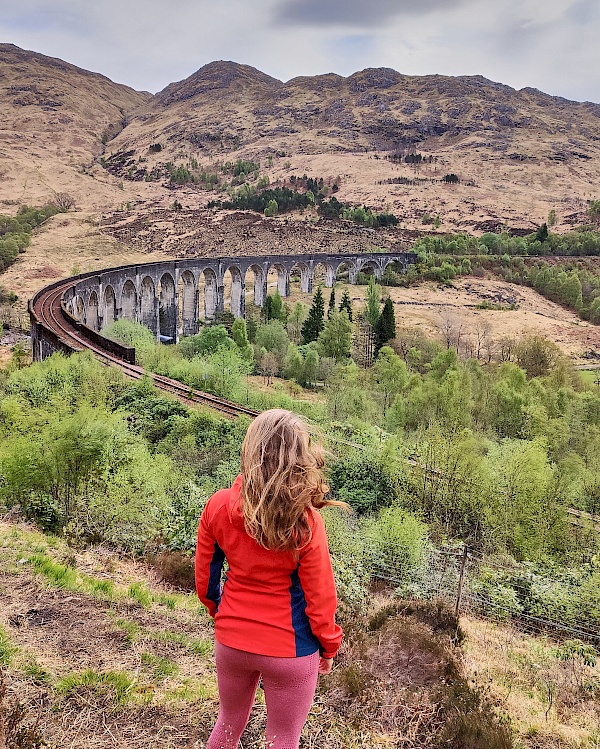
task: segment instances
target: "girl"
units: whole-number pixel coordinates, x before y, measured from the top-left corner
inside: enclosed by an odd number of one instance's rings
[[[297,416],[285,410],[275,409],[262,412],[250,425],[241,450],[241,472],[231,488],[218,491],[209,500],[200,518],[195,565],[197,594],[215,620],[215,647],[220,709],[206,749],[235,749],[249,718],[258,683],[261,675],[267,710],[266,739],[270,749],[296,749],[315,692],[318,673],[328,674],[342,639],[342,629],[334,622],[337,601],[324,524],[317,508],[342,503],[324,499],[328,489],[322,477],[323,447],[313,442],[306,424]],[[223,588],[220,583],[224,560],[229,566]]]

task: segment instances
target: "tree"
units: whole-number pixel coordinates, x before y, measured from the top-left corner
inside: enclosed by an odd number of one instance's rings
[[[277,374],[279,367],[276,356],[271,352],[266,352],[262,357],[260,363],[260,370],[266,381],[267,386],[272,384],[272,378]]]
[[[355,324],[355,334],[353,344],[352,357],[357,364],[363,368],[369,368],[373,362],[375,347],[375,334],[373,328],[366,318],[366,311],[362,311],[358,320]]]
[[[310,347],[307,352],[304,362],[303,374],[302,378],[304,383],[309,386],[315,383],[317,377],[319,362],[319,357],[318,353],[314,348]]]
[[[302,326],[307,316],[306,306],[301,302],[297,302],[294,306],[288,317],[286,329],[287,328],[289,339],[294,343],[298,344],[301,340]]]
[[[266,323],[270,321],[274,317],[273,312],[273,298],[271,295],[267,295],[263,306],[261,312],[261,316],[262,320]]]
[[[560,355],[560,350],[556,344],[539,336],[529,335],[518,344],[517,351],[517,362],[520,367],[526,371],[528,378],[546,376],[555,365]]]
[[[26,351],[24,346],[21,342],[17,342],[12,349],[12,357],[11,362],[17,370],[21,369],[24,367],[28,357],[27,351]]]
[[[375,413],[376,409],[369,393],[369,389],[364,385],[363,374],[354,362],[347,365],[338,364],[330,374],[326,382],[325,392],[327,400],[327,406],[330,417],[335,420],[343,420],[361,414],[362,419],[368,419],[370,415]]]
[[[379,309],[380,305],[380,287],[376,284],[374,276],[370,276],[367,292],[366,307],[366,316],[367,320],[374,330],[379,318],[380,313]]]
[[[541,243],[544,243],[548,239],[549,233],[547,224],[544,222],[538,229],[534,238]]]
[[[338,311],[333,308],[330,312],[330,316],[318,338],[319,353],[323,357],[331,357],[338,362],[349,359],[352,340],[352,325],[349,320],[346,311]]]
[[[289,340],[285,329],[280,320],[272,320],[265,325],[260,326],[257,332],[255,342],[258,347],[263,348],[268,352],[273,353],[277,359],[278,363],[282,364],[288,348]]]
[[[383,346],[373,367],[373,373],[380,390],[384,397],[384,402],[383,407],[384,413],[397,395],[405,388],[408,383],[408,374],[405,361],[395,353],[391,347],[387,346]]]
[[[179,344],[179,349],[184,357],[191,359],[197,355],[206,356],[214,354],[221,348],[227,348],[231,349],[236,348],[234,341],[229,336],[226,327],[222,325],[207,326],[200,334],[182,338]],[[119,320],[115,325],[125,322],[124,320]]]
[[[376,346],[376,352],[389,341],[394,339],[396,334],[396,325],[393,304],[389,296],[384,303],[383,309],[375,326]]]
[[[236,318],[232,327],[232,337],[239,349],[245,359],[251,361],[253,357],[253,350],[248,338],[246,322],[243,318]]]
[[[271,199],[267,204],[264,210],[265,217],[272,217],[277,215],[279,211],[279,207],[277,202],[275,199]]]
[[[335,286],[333,286],[331,290],[330,298],[329,299],[328,312],[327,317],[329,318],[330,317],[332,312],[335,311]]]
[[[55,194],[52,201],[60,210],[65,212],[69,210],[75,206],[75,201],[72,196],[65,192],[60,192]]]
[[[339,311],[345,310],[351,323],[353,321],[351,300],[347,288],[343,293],[340,304]]]
[[[271,309],[272,319],[279,320],[285,324],[287,316],[283,301],[278,289],[276,289],[273,295],[273,299]]]
[[[313,297],[313,303],[310,309],[307,317],[302,327],[302,334],[303,342],[307,344],[317,339],[324,326],[324,301],[321,287],[318,288]]]
[[[590,219],[595,225],[600,225],[600,200],[596,199],[594,200],[590,200],[588,204],[588,210],[587,212]]]
[[[301,382],[303,378],[304,360],[298,348],[294,343],[290,343],[285,356],[283,371],[286,378],[295,380],[297,382]]]
[[[555,209],[551,209],[548,216],[547,223],[548,227],[553,227],[556,225],[557,219],[556,211]]]
[[[442,309],[439,318],[439,329],[447,348],[454,347],[459,352],[461,339],[464,331],[464,321],[449,308],[446,307]]]

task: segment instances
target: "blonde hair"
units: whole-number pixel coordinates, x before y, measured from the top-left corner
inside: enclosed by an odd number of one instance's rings
[[[241,490],[242,510],[247,531],[263,548],[296,551],[309,542],[313,534],[309,522],[309,507],[319,508],[329,505],[341,505],[346,504],[324,499],[329,490],[322,473],[325,452],[320,440],[313,440],[309,427],[299,416],[282,409],[273,409],[262,412],[251,424],[242,445],[241,456],[242,486]]]

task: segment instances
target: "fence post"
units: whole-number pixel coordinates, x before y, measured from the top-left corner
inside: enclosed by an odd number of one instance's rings
[[[455,616],[458,617],[460,609],[462,594],[463,589],[464,577],[468,555],[468,548],[465,544],[463,551],[460,570],[455,608]]]

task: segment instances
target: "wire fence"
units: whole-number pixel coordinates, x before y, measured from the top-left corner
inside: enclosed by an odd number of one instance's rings
[[[399,588],[403,596],[428,599],[443,599],[459,613],[469,614],[501,622],[508,622],[532,634],[547,634],[562,638],[583,640],[600,649],[600,626],[582,611],[577,612],[577,603],[581,598],[581,578],[568,579],[534,573],[516,565],[511,566],[470,553],[465,549],[431,549],[425,555],[421,564],[408,571],[402,560],[373,560],[371,566],[372,576]]]

